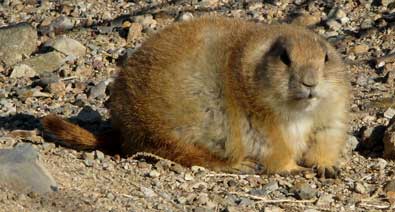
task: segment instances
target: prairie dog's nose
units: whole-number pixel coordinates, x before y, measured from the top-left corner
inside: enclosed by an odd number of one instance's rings
[[[311,70],[309,70],[305,72],[301,78],[301,84],[306,87],[311,88],[316,87],[319,82],[319,77],[317,71]]]

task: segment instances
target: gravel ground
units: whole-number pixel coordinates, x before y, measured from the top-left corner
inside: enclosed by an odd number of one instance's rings
[[[394,211],[395,193],[395,162],[387,158],[395,158],[395,146],[383,143],[394,138],[387,127],[391,125],[395,110],[394,85],[395,53],[395,1],[347,1],[343,0],[325,1],[286,0],[258,1],[205,0],[141,1],[118,1],[70,0],[57,1],[41,0],[2,0],[0,4],[0,93],[0,148],[10,148],[19,143],[31,143],[40,155],[40,161],[48,170],[58,184],[57,191],[42,195],[34,192],[18,192],[9,187],[0,187],[0,211],[225,211],[309,211]],[[143,154],[128,159],[98,151],[86,152],[61,146],[43,138],[39,118],[50,113],[65,117],[95,132],[108,128],[108,111],[104,106],[109,94],[107,88],[117,71],[116,64],[124,55],[131,54],[149,35],[174,22],[210,14],[217,14],[267,23],[294,23],[308,26],[329,40],[344,57],[353,91],[348,145],[343,153],[345,158],[339,179],[319,179],[310,174],[283,177],[276,175],[271,176],[239,175],[216,173],[199,167],[185,168],[166,160]],[[25,22],[32,26],[21,24],[14,24]],[[11,45],[16,42],[18,47]]]

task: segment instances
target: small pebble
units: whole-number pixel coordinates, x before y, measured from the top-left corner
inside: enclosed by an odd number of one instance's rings
[[[293,186],[291,190],[295,193],[297,198],[303,200],[308,200],[313,198],[316,197],[317,190],[311,187],[308,183],[302,181],[300,182],[296,182],[294,186]]]
[[[176,173],[176,174],[180,174],[184,172],[185,171],[183,167],[181,165],[177,164],[173,164],[170,166],[170,170]]]
[[[337,31],[341,28],[341,24],[335,20],[331,19],[332,20],[328,20],[326,23],[330,29]]]
[[[194,16],[193,15],[193,14],[189,12],[184,12],[186,13],[183,13],[177,17],[177,20],[180,21],[185,21],[192,20]]]
[[[92,152],[83,152],[82,155],[82,159],[94,160],[94,153]]]
[[[319,198],[316,203],[317,206],[329,206],[332,202],[333,204],[334,198],[333,200],[333,195],[329,194],[322,194]]]
[[[91,167],[93,166],[93,161],[89,159],[86,159],[82,162],[86,165],[84,166]]]
[[[366,187],[361,183],[357,182],[354,184],[354,190],[359,193],[361,194],[365,194],[367,191]]]
[[[150,171],[148,175],[153,178],[156,178],[160,176],[160,173],[158,171],[154,170],[153,170],[151,171]]]
[[[186,173],[184,177],[184,178],[186,181],[190,181],[194,180],[194,178],[191,173]]]
[[[156,197],[157,195],[152,189],[144,187],[140,187],[140,189],[147,198]]]
[[[100,161],[103,161],[105,157],[104,153],[98,150],[96,150],[95,153],[95,158]]]
[[[358,45],[357,45],[353,47],[352,47],[350,51],[355,54],[362,54],[368,52],[369,48],[369,46],[365,44],[360,44]]]
[[[253,195],[262,196],[267,195],[276,190],[279,188],[278,183],[275,181],[273,181],[266,184],[260,189],[254,189],[249,192],[249,193]]]
[[[394,117],[395,115],[395,109],[392,108],[388,108],[384,113],[384,117],[390,119]]]
[[[265,207],[263,211],[266,212],[284,212],[284,209],[281,208],[276,206],[267,206],[269,207]]]

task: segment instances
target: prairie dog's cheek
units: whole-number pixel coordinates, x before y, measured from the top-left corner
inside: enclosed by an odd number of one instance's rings
[[[331,91],[332,93],[333,91],[333,87],[330,83],[325,80],[321,80],[317,87],[316,86],[316,90],[318,98],[325,98],[329,96]]]

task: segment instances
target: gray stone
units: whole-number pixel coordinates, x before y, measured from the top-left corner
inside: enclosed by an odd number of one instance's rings
[[[39,74],[54,71],[61,67],[61,65],[65,63],[64,57],[62,54],[54,51],[55,52],[51,52],[39,55],[36,56],[28,59],[21,62],[21,64],[24,64],[32,68],[35,72]]]
[[[55,181],[48,171],[45,168],[38,160],[39,156],[38,152],[34,149],[32,145],[23,143],[18,145],[12,149],[0,149],[0,183],[21,192],[28,192],[32,191],[38,193],[45,193],[55,191],[57,190],[57,185]]]
[[[208,171],[203,167],[199,166],[192,166],[191,169],[193,173],[199,173]],[[182,168],[183,170],[182,166],[176,164],[178,169]],[[175,165],[174,167],[176,167]]]
[[[369,80],[367,75],[365,74],[359,74],[357,78],[356,83],[360,86],[364,86],[368,85],[368,80]]]
[[[380,170],[384,170],[388,164],[389,163],[385,160],[381,158],[379,158],[378,157],[377,162],[374,166],[376,168]]]
[[[48,152],[55,148],[57,146],[53,143],[44,142],[42,145],[42,148],[44,152]]]
[[[153,28],[155,27],[157,23],[156,20],[154,20],[152,15],[151,14],[148,14],[144,15],[136,16],[134,19],[135,22],[140,24],[145,28]]]
[[[354,185],[354,190],[359,193],[364,194],[368,191],[367,190],[366,188],[362,183],[356,182]]]
[[[93,165],[93,161],[90,159],[85,159],[83,162],[85,166],[90,167],[94,166]]]
[[[350,18],[346,17],[342,17],[342,19],[341,17],[339,21],[341,22],[342,26],[343,25],[349,22],[350,22]]]
[[[326,22],[326,23],[330,29],[337,31],[341,28],[341,24],[335,20],[331,19]]]
[[[336,19],[340,20],[345,17],[347,17],[346,13],[341,9],[339,8],[338,7],[335,13],[335,15],[334,13]]]
[[[141,192],[143,193],[145,197],[149,198],[154,197],[158,196],[157,195],[151,188],[141,187],[140,188]]]
[[[185,21],[192,20],[194,18],[193,14],[189,12],[186,12],[181,14],[177,17],[177,21]]]
[[[106,196],[106,198],[111,199],[109,200],[114,200],[115,198],[115,197],[112,193],[108,193]]]
[[[254,201],[250,199],[245,197],[241,197],[238,202],[238,205],[241,206],[246,206],[253,205],[255,202]]]
[[[372,19],[368,18],[366,19],[362,22],[360,27],[362,28],[360,29],[368,29],[372,27],[373,27],[373,25],[374,21]]]
[[[53,20],[50,25],[49,28],[50,31],[61,32],[69,30],[73,28],[74,26],[74,24],[71,19],[66,16],[59,16],[59,17]]]
[[[156,178],[160,176],[160,173],[158,171],[154,170],[153,170],[151,171],[150,171],[148,175],[153,178]]]
[[[395,115],[395,109],[392,108],[388,108],[384,113],[384,117],[390,119],[394,117]]]
[[[175,164],[170,166],[170,170],[176,173],[176,174],[180,174],[184,172],[185,170],[183,166],[182,168],[182,166],[178,164]]]
[[[279,187],[277,182],[275,181],[271,181],[273,182],[270,182],[266,184],[260,189],[254,189],[250,191],[250,194],[259,196],[263,196],[269,194],[274,191],[278,189]]]
[[[177,202],[180,204],[182,204],[182,205],[186,203],[187,199],[185,197],[181,196],[177,198],[176,201]]]
[[[94,156],[93,152],[84,152],[82,155],[82,159],[87,160],[94,160]]]
[[[190,181],[194,180],[194,178],[192,174],[190,173],[185,173],[184,178],[186,181]]]
[[[106,93],[105,93],[108,86],[113,80],[114,79],[108,79],[100,82],[95,86],[90,89],[89,96],[91,98],[97,98],[106,96]]]
[[[356,149],[359,143],[359,142],[355,136],[350,135],[350,137],[349,135],[347,140],[346,147],[348,148],[345,148],[349,151],[352,151]]]
[[[57,74],[53,73],[48,73],[40,75],[39,84],[43,86],[41,87],[47,87],[49,84],[60,81],[60,77]]]
[[[295,184],[291,190],[295,194],[298,199],[304,200],[308,200],[313,198],[316,197],[317,191],[317,190],[311,187],[308,183],[304,182],[297,182]]]
[[[37,74],[34,69],[33,70],[30,66],[23,64],[18,64],[20,65],[15,65],[12,72],[11,73],[10,78],[31,78],[37,75]]]
[[[86,53],[86,47],[78,41],[75,40],[67,37],[65,36],[60,36],[60,37],[45,44],[45,46],[48,46],[53,48],[60,52],[64,53],[64,54],[69,56],[80,57],[85,55]]]
[[[365,8],[370,9],[373,2],[373,0],[359,0],[359,1]]]
[[[32,26],[26,23],[18,24],[2,28],[0,28],[0,62],[3,62],[5,65],[10,66],[15,64],[23,59],[23,55],[29,55],[35,51],[37,43],[37,33]]]
[[[381,0],[380,3],[382,6],[386,7],[390,4],[395,2],[394,0]]]
[[[328,20],[330,19],[334,19],[339,20],[342,18],[346,17],[347,16],[346,14],[341,8],[337,7],[333,7],[329,12],[327,16]]]
[[[334,195],[328,194],[322,194],[319,198],[316,203],[317,206],[328,206],[334,201],[333,196]]]
[[[104,153],[98,150],[96,150],[95,153],[95,158],[100,161],[103,161],[105,157]]]

